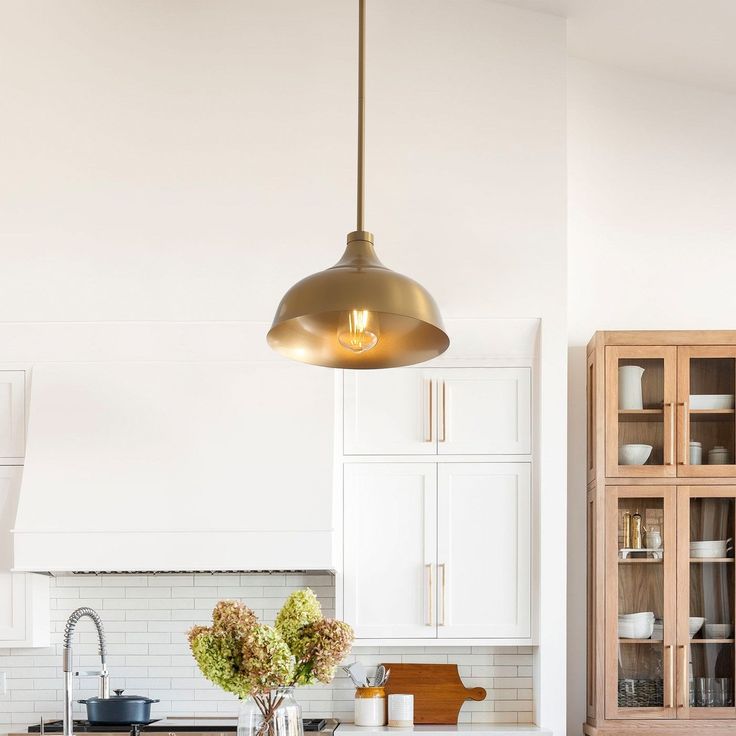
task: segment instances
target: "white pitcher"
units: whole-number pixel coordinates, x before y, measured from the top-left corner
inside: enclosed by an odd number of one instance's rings
[[[621,366],[618,370],[618,383],[619,409],[643,409],[642,388],[642,376],[644,372],[644,368],[637,366]]]

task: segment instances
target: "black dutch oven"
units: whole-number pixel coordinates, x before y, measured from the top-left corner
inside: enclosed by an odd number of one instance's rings
[[[77,701],[86,705],[87,719],[91,725],[124,725],[147,724],[152,720],[150,716],[151,704],[159,702],[159,700],[137,695],[123,695],[124,689],[114,690],[115,695],[108,698],[94,697]]]

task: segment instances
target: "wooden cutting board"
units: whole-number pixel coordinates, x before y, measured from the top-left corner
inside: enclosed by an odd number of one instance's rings
[[[414,724],[440,724],[444,725],[457,724],[460,708],[466,700],[483,701],[486,696],[486,691],[483,687],[466,688],[460,678],[457,665],[453,664],[396,664],[387,662],[383,665],[392,672],[385,686],[387,696],[393,693],[414,694]]]

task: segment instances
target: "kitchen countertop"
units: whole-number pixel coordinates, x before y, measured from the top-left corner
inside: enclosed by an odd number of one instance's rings
[[[471,736],[551,736],[552,732],[531,724],[469,724],[447,725],[417,725],[409,729],[401,729],[384,727],[364,727],[356,726],[352,723],[341,722],[335,729],[335,736],[367,736],[371,734],[378,734],[396,736],[457,736],[462,733]],[[199,719],[197,724],[202,730],[197,732],[197,736],[219,736],[233,731],[236,721],[235,717],[220,719]],[[163,732],[176,733],[191,733],[193,720],[184,727],[180,719],[158,721],[159,729],[155,730],[150,727],[146,730],[154,736]],[[126,732],[96,732],[88,736],[127,736]],[[321,732],[307,732],[304,736],[328,736],[333,732],[329,727]],[[25,732],[16,734],[11,731],[7,736],[30,736]],[[328,720],[328,727],[335,723]]]
[[[403,729],[383,727],[361,727],[351,723],[341,722],[336,731],[336,736],[358,736],[358,734],[389,734],[396,736],[403,734],[412,734],[432,736],[455,736],[459,734],[470,734],[474,736],[545,736],[552,736],[552,732],[532,724],[469,724],[447,725],[417,725],[409,729]]]

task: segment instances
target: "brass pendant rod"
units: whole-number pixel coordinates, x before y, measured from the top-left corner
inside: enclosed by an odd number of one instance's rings
[[[364,204],[365,174],[364,170],[365,148],[365,30],[366,0],[359,0],[359,38],[358,71],[358,148],[357,171],[357,231],[364,231]]]

